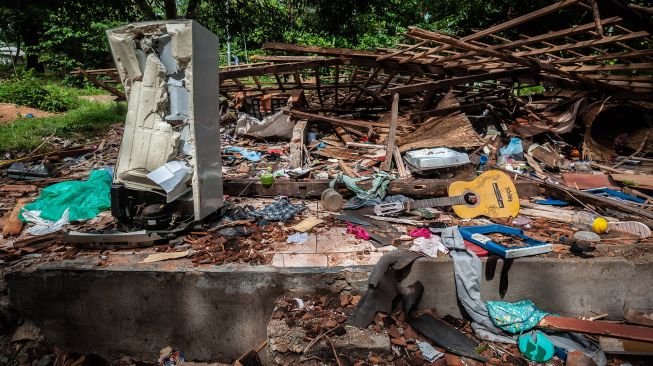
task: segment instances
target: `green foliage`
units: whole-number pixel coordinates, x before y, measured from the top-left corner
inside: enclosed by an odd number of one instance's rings
[[[82,101],[79,108],[70,111],[64,114],[47,117],[26,119],[20,119],[10,123],[0,125],[0,152],[11,152],[30,151],[42,143],[43,138],[51,135],[71,139],[80,139],[95,136],[104,132],[114,123],[124,121],[127,106],[123,103],[101,103]]]
[[[462,36],[551,4],[551,0],[303,0],[176,0],[177,15],[183,18],[190,3],[200,3],[195,19],[219,36],[221,50],[221,64],[225,64],[226,43],[231,41],[233,55],[246,62],[245,55],[256,54],[263,43],[273,41],[321,46],[369,49],[383,48],[404,41],[402,34],[410,25]],[[90,68],[112,67],[112,59],[104,31],[124,23],[165,18],[165,2],[160,0],[105,0],[96,2],[73,0],[48,1],[44,0],[0,0],[0,42],[17,45],[27,53],[28,63],[35,60],[61,75],[77,67]],[[591,11],[570,7],[562,12],[520,26],[520,33],[528,34],[541,33],[542,28],[562,29],[584,17],[585,21],[592,21]],[[80,79],[66,76],[67,85],[82,86]],[[518,37],[509,30],[502,35]]]
[[[539,94],[543,93],[546,89],[542,86],[540,85],[537,85],[533,86],[523,87],[513,90],[518,94],[516,95],[522,96],[535,94]]]
[[[61,112],[76,108],[79,104],[78,98],[73,94],[64,88],[46,84],[43,80],[32,77],[25,77],[21,79],[16,79],[0,82],[0,102],[11,103],[40,109],[53,112]]]
[[[39,54],[39,61],[47,65],[49,69],[66,71],[78,68],[99,68],[111,64],[111,56],[105,33],[106,30],[117,26],[122,23],[117,21],[109,22],[90,22],[79,24],[75,22],[64,22],[61,14],[53,13],[47,21],[47,29],[44,34],[43,41],[28,50]]]

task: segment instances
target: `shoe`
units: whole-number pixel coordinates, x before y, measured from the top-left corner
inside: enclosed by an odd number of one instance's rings
[[[636,235],[643,239],[651,236],[651,232],[650,228],[646,225],[640,222],[634,221],[620,221],[616,222],[608,222],[608,230],[610,231],[612,230],[624,232]]]

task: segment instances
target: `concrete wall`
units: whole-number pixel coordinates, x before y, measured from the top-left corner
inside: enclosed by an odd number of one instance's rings
[[[339,291],[345,288],[364,289],[369,268],[359,267],[339,270],[311,269],[279,269],[267,266],[253,267],[221,266],[208,269],[176,268],[163,264],[100,268],[89,265],[68,263],[43,266],[33,272],[17,272],[8,275],[9,291],[13,303],[20,313],[32,319],[55,344],[81,353],[93,353],[112,358],[124,354],[142,359],[155,360],[160,349],[167,345],[183,350],[189,360],[229,361],[266,339],[265,329],[275,298],[289,292]],[[515,261],[509,273],[509,286],[504,301],[531,299],[544,310],[567,315],[608,312],[613,317],[622,317],[625,306],[653,308],[653,297],[649,294],[653,284],[653,267],[650,260],[634,262],[619,258],[608,258],[588,260],[564,260],[526,258]],[[452,262],[448,260],[419,259],[405,282],[422,281],[427,289],[421,307],[434,307],[442,314],[460,315],[456,300]],[[498,272],[494,280],[482,282],[482,293],[485,300],[498,299]]]

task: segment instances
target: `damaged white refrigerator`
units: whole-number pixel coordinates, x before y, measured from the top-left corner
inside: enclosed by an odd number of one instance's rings
[[[218,37],[193,20],[171,20],[129,24],[107,31],[110,47],[128,100],[128,109],[112,187],[112,213],[120,222],[143,229],[161,229],[174,226],[175,221],[201,220],[218,210],[223,203],[221,167],[218,80]]]

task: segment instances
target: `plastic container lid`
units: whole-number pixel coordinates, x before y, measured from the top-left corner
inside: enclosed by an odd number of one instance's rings
[[[587,231],[578,231],[573,234],[573,237],[578,240],[580,240],[592,242],[597,242],[601,240],[600,236],[597,234],[593,232]]]
[[[488,256],[489,252],[483,248],[473,243],[466,240],[464,240],[464,245],[465,243],[466,248],[470,250],[478,256],[481,257]]]

